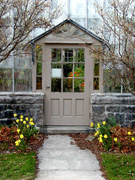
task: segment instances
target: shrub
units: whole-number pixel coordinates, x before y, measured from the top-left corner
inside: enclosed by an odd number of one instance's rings
[[[107,122],[105,121],[104,121],[101,123],[95,123],[97,124],[91,123],[90,127],[95,127],[96,131],[94,135],[95,135],[96,138],[98,138],[100,146],[106,150],[111,150],[125,152],[134,151],[135,149],[135,129],[127,128],[126,127],[124,128],[121,127],[116,124],[115,118],[109,118]]]

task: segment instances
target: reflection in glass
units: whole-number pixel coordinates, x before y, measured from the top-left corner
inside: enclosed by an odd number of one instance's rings
[[[99,90],[99,79],[100,78],[96,77],[94,78],[93,87],[94,90]]]
[[[73,85],[73,80],[71,79],[63,79],[63,92],[72,92],[73,90],[73,86],[72,83]]]
[[[42,61],[42,50],[41,45],[37,45],[36,48],[36,60],[38,61]]]
[[[84,49],[78,49],[76,50],[75,51],[75,62],[84,62],[85,61],[84,56]]]
[[[52,62],[60,62],[61,60],[61,49],[52,49]]]
[[[42,88],[42,77],[37,77],[36,89],[39,90],[43,89]]]
[[[37,63],[37,75],[42,75],[42,63]]]
[[[0,68],[0,91],[12,91],[13,89],[13,78],[12,69],[8,68]]]
[[[59,79],[53,78],[51,84],[51,91],[54,92],[61,92],[61,79]]]
[[[59,78],[63,75],[62,74],[61,64],[52,64],[52,77],[54,77],[57,78],[55,77]]]
[[[85,64],[75,64],[74,67],[74,77],[84,77],[85,70],[84,65]]]
[[[94,76],[99,76],[99,63],[95,63],[94,66]]]
[[[84,92],[84,90],[85,84],[84,79],[75,79],[74,82],[74,92]]]
[[[73,64],[63,64],[63,77],[73,77]]]
[[[63,50],[64,60],[66,62],[73,62],[73,49],[65,49]]]

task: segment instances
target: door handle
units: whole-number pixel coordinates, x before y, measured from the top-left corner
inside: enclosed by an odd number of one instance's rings
[[[50,85],[47,85],[46,89],[47,87],[47,89],[50,88]]]

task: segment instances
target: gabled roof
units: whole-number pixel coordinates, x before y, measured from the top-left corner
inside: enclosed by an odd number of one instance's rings
[[[90,31],[85,28],[74,21],[70,19],[67,19],[65,20],[59,24],[55,26],[51,29],[47,31],[44,33],[43,33],[32,40],[29,42],[33,44],[34,43],[40,39],[44,37],[52,32],[63,25],[67,23],[69,23],[73,25],[83,31],[87,34],[91,36],[102,43],[104,42],[102,38],[99,37]]]

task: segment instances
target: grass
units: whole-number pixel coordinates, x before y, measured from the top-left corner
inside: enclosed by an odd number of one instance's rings
[[[35,178],[35,165],[36,163],[35,154],[34,152],[29,152],[31,153],[12,154],[14,153],[8,154],[0,155],[0,180],[31,180]]]
[[[102,164],[106,173],[108,179],[111,180],[135,180],[135,157],[132,155],[115,154],[105,153],[103,153],[102,156]]]

